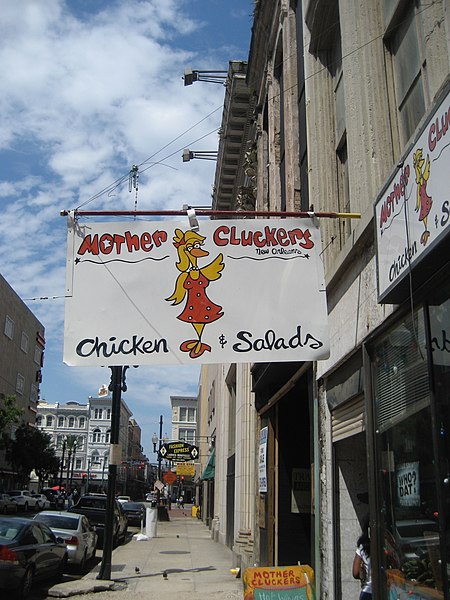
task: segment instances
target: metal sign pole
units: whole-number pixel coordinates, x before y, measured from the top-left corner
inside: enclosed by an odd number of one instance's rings
[[[104,580],[111,580],[111,575],[112,553],[113,547],[115,495],[116,491],[117,465],[118,456],[113,456],[114,453],[110,451],[107,497],[102,560],[100,569],[97,579]],[[119,441],[121,393],[127,389],[125,382],[125,374],[128,367],[116,366],[111,366],[111,382],[109,388],[112,393],[111,428],[111,433],[110,442],[112,451],[118,445]]]

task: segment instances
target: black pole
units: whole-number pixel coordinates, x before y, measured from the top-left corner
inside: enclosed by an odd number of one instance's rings
[[[67,467],[66,486],[66,494],[67,496],[70,492],[70,486],[69,488],[70,482],[71,464],[72,452],[72,448],[69,448],[68,453],[68,463]]]
[[[73,477],[74,476],[75,460],[77,447],[77,443],[75,441],[73,448],[73,452],[71,469],[70,478],[70,490],[72,489]]]
[[[158,478],[161,482],[162,473],[161,472],[161,465],[162,459],[161,455],[162,439],[163,421],[163,417],[161,414],[159,425],[160,425],[159,442],[158,464]]]
[[[103,555],[100,569],[97,579],[104,580],[111,580],[111,570],[113,543],[114,513],[117,472],[117,458],[111,451],[108,469],[108,482],[105,523],[103,547]],[[110,442],[111,446],[117,446],[119,441],[121,392],[126,391],[125,378],[125,372],[128,367],[116,366],[111,366],[111,382],[109,388],[112,393],[111,430]]]
[[[61,489],[63,477],[64,461],[66,445],[66,440],[64,440],[63,443],[62,449],[61,466],[59,482],[59,491],[61,494]]]
[[[159,433],[158,452],[158,481],[161,482],[162,473],[161,472],[161,463],[162,459],[161,455],[162,439],[163,417],[161,414],[159,423],[160,427]],[[157,489],[157,506],[159,507],[161,504],[161,494],[159,486]]]

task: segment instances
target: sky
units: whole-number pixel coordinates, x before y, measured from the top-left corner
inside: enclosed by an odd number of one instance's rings
[[[88,210],[181,209],[183,205],[210,206],[216,162],[201,160],[182,163],[182,149],[216,151],[224,97],[224,85],[199,82],[185,88],[182,78],[185,68],[227,71],[229,60],[247,60],[251,35],[253,0],[3,0],[0,24],[0,71],[2,75],[2,92],[0,96],[0,272],[45,327],[46,347],[40,398],[49,402],[87,402],[88,396],[96,396],[101,385],[110,383],[110,368],[67,367],[63,362],[64,305],[67,221],[59,212],[78,208]],[[127,392],[122,395],[142,429],[142,444],[149,459],[154,458],[151,436],[159,430],[159,419],[163,416],[163,432],[171,436],[170,395],[197,395],[200,366],[141,366],[127,371]],[[138,190],[129,191],[128,173],[134,164],[139,166]]]

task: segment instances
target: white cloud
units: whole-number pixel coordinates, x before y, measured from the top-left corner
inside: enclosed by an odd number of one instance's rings
[[[223,65],[236,56],[220,55],[223,49],[213,42],[210,52],[197,53],[192,42],[197,32],[207,29],[204,19],[197,20],[186,11],[202,5],[181,0],[136,0],[80,3],[73,0],[3,0],[0,27],[0,69],[2,75],[0,151],[2,155],[0,187],[2,214],[0,221],[0,260],[2,274],[23,299],[46,297],[51,299],[28,301],[29,306],[46,327],[47,344],[43,391],[49,402],[73,400],[83,401],[105,382],[105,369],[71,369],[62,364],[63,302],[60,298],[65,291],[66,222],[59,214],[61,210],[83,206],[87,209],[134,209],[136,192],[128,193],[127,173],[133,164],[141,164],[137,202],[140,209],[181,208],[183,204],[210,205],[215,163],[197,160],[183,165],[181,158],[182,149],[215,150],[218,140],[215,130],[220,126],[224,91],[223,86],[199,84],[184,89],[182,77],[186,65],[195,64],[197,69],[208,60]],[[198,369],[175,368],[130,370],[129,403],[139,418],[153,422],[152,406],[158,411],[168,404],[168,396],[196,390]],[[115,188],[112,183],[123,178],[122,184]],[[185,45],[185,36],[190,36],[190,48]],[[103,190],[107,192],[88,202]]]

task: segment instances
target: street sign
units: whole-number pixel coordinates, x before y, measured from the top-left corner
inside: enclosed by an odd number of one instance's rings
[[[176,471],[177,475],[194,476],[195,474],[195,465],[192,463],[182,462],[184,463],[177,463],[176,467]]]
[[[193,460],[197,459],[199,455],[199,451],[197,446],[191,445],[184,442],[170,442],[162,445],[160,450],[158,454],[159,458],[166,460],[170,460],[183,461]]]
[[[166,473],[165,473],[163,477],[164,481],[169,485],[175,482],[177,478],[176,474],[171,471],[170,471]]]

